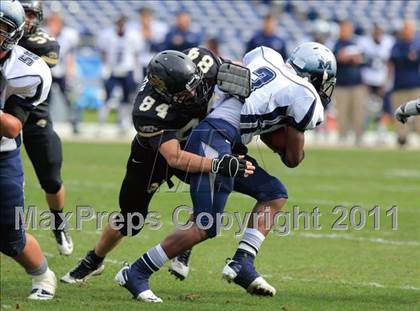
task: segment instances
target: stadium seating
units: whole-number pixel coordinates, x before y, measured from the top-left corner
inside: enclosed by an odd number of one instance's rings
[[[194,28],[205,33],[207,37],[217,37],[223,42],[222,47],[223,54],[231,58],[239,58],[243,52],[244,44],[261,25],[260,18],[271,10],[283,12],[279,21],[279,32],[288,42],[290,47],[303,39],[311,36],[311,25],[307,18],[318,17],[331,20],[336,20],[348,17],[361,27],[367,29],[374,23],[380,23],[389,31],[393,31],[404,16],[420,20],[420,1],[413,0],[401,1],[366,0],[356,1],[325,1],[321,0],[303,1],[284,1],[274,2],[270,5],[259,1],[196,1],[184,0],[170,1],[160,0],[132,1],[109,0],[105,1],[64,1],[45,1],[46,13],[58,10],[64,15],[68,25],[78,29],[95,33],[108,26],[121,14],[133,19],[137,18],[136,12],[139,7],[146,6],[154,9],[157,18],[172,24],[175,11],[185,10],[191,13]]]

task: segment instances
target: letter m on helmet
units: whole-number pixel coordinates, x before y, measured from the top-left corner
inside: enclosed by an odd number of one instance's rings
[[[325,61],[321,59],[317,60],[319,61],[318,69],[325,70],[325,69],[327,70],[331,70],[332,68],[332,66],[331,61],[326,61],[325,63]]]

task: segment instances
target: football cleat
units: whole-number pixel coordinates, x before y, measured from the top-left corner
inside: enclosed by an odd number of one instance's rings
[[[132,294],[136,291],[133,288],[132,289],[128,280],[128,274],[130,267],[129,265],[125,265],[116,275],[114,279],[120,286],[124,287],[130,291]],[[162,299],[157,296],[149,289],[143,291],[138,294],[134,294],[134,298],[137,300],[150,303],[163,303]]]
[[[176,257],[171,260],[171,264],[169,270],[169,272],[181,281],[188,277],[189,269],[189,263],[192,251],[188,250]]]
[[[70,271],[61,278],[61,282],[70,284],[81,283],[85,282],[92,276],[101,274],[105,268],[105,266],[102,262],[96,265],[89,256],[90,252],[89,252],[78,264],[74,269]]]
[[[59,252],[62,255],[69,256],[73,251],[74,245],[73,247],[73,242],[67,230],[53,230],[53,231]]]
[[[240,262],[233,260],[229,260],[223,270],[222,275],[223,279],[230,283],[233,282],[237,284],[246,289],[248,293],[261,296],[274,296],[276,293],[276,289],[270,285],[267,281],[256,272],[252,262],[248,261]]]
[[[55,275],[53,271],[48,268],[46,272],[38,276],[32,276],[32,289],[28,299],[35,300],[51,300],[54,296],[57,285],[57,280]]]

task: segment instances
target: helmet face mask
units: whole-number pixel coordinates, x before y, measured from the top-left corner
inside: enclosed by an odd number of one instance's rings
[[[202,78],[203,76],[201,70],[197,68],[196,72],[192,77],[190,81],[185,85],[185,90],[182,91],[172,95],[172,101],[178,104],[184,104],[188,105],[196,103],[195,102],[195,100],[199,94],[198,93],[198,89],[200,86],[202,82]]]
[[[26,19],[25,31],[24,36],[27,36],[32,34],[36,32],[38,28],[41,24],[43,20],[43,11],[42,2],[39,0],[21,0],[21,3],[25,11]]]
[[[23,32],[24,24],[22,24],[22,27],[16,28],[14,24],[9,21],[2,18],[0,18],[0,43],[1,50],[6,51],[13,49],[13,48],[22,37],[23,36]]]
[[[24,35],[27,36],[32,34],[35,33],[42,21],[37,13],[33,11],[25,11],[26,15],[25,30]]]
[[[330,78],[322,84],[320,89],[318,91],[318,95],[319,93],[322,102],[325,108],[330,102],[335,86],[336,82],[336,78],[335,77],[331,77],[333,78]]]
[[[1,0],[0,13],[0,51],[8,51],[12,50],[22,37],[23,35],[25,24],[25,15],[22,6],[19,1],[9,0]]]
[[[203,79],[203,72],[183,53],[176,51],[167,50],[159,53],[150,61],[148,68],[148,79],[151,85],[157,93],[163,97],[167,102],[174,105],[174,109],[181,110],[188,114],[201,109],[203,95],[207,94],[208,90],[207,85]]]

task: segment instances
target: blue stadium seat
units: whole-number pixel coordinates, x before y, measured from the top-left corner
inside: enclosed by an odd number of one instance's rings
[[[220,35],[222,42],[222,50],[227,53],[226,57],[236,59],[242,56],[245,42],[261,27],[261,17],[266,13],[271,12],[271,8],[266,4],[255,1],[197,1],[183,0],[167,1],[163,0],[125,1],[121,0],[83,1],[59,0],[61,1],[44,1],[46,15],[52,11],[61,11],[68,25],[77,29],[87,29],[94,33],[113,24],[117,16],[123,14],[130,18],[137,19],[137,9],[144,6],[153,8],[158,19],[172,24],[174,20],[174,13],[180,10],[185,10],[192,14],[194,24],[205,32],[206,37]],[[420,19],[420,1],[415,0],[399,1],[369,0],[345,1],[317,0],[315,1],[285,1],[278,4],[283,11],[279,23],[279,32],[287,41],[290,49],[303,38],[310,37],[312,28],[310,23],[301,19],[311,12],[315,12],[323,18],[334,19],[350,18],[358,25],[366,29],[370,28],[375,21],[382,24],[386,30],[392,30],[395,26],[388,20],[400,20],[406,17]]]

